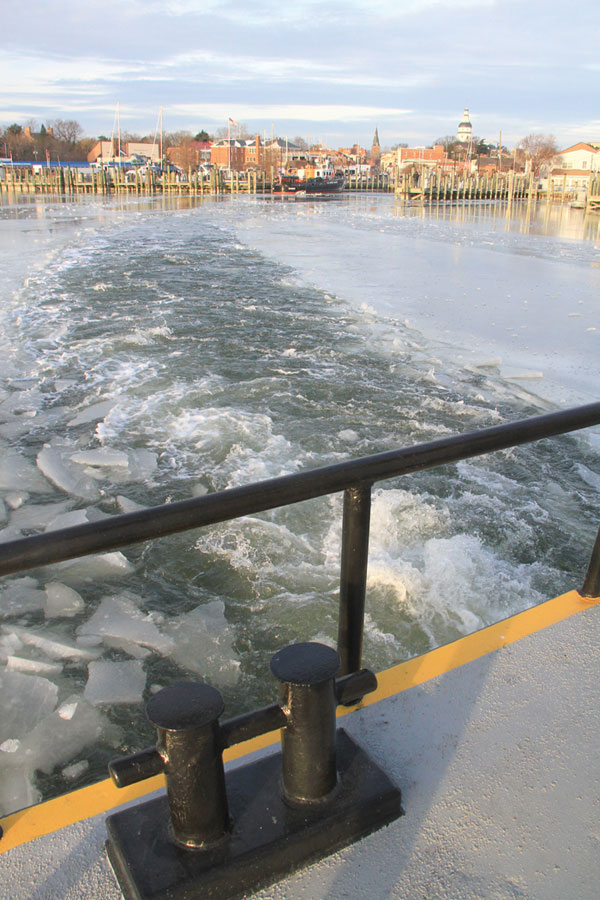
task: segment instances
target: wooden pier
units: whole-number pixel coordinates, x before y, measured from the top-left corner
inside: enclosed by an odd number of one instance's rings
[[[150,168],[143,172],[113,167],[82,168],[78,167],[41,167],[35,170],[30,166],[16,165],[0,169],[0,194],[48,194],[72,196],[90,195],[149,196],[161,195],[170,196],[202,197],[206,195],[241,194],[272,194],[277,181],[276,170],[249,172],[225,172],[214,169],[208,174],[188,171],[187,175],[175,172],[159,175]],[[507,201],[541,199],[564,203],[580,203],[581,188],[567,188],[566,182],[549,190],[542,190],[532,174],[507,173],[463,173],[437,168],[414,168],[410,170],[347,177],[345,190],[351,192],[394,193],[397,198],[413,205],[443,202],[499,200]],[[600,211],[600,173],[591,173],[582,205],[589,211]]]

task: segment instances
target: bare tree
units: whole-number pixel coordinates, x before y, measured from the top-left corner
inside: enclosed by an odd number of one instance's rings
[[[555,137],[549,134],[530,134],[525,137],[519,142],[518,147],[523,152],[531,167],[535,175],[537,175],[541,166],[545,163],[553,159],[558,153],[558,148]]]
[[[77,121],[73,120],[67,120],[57,119],[49,123],[53,130],[53,134],[56,139],[72,145],[76,144],[83,137],[83,129]]]

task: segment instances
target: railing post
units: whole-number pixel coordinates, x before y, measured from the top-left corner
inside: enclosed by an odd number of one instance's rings
[[[371,484],[364,484],[347,488],[344,493],[344,502],[341,559],[340,600],[338,636],[338,650],[341,660],[341,674],[357,671],[361,664],[369,538],[371,499]]]
[[[591,555],[587,571],[581,592],[582,596],[587,597],[596,597],[600,596],[600,527],[599,529]]]

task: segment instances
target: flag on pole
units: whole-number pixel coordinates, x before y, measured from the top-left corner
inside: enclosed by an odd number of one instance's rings
[[[230,125],[237,126],[238,124],[235,120],[230,117],[229,116],[229,120],[228,120]]]

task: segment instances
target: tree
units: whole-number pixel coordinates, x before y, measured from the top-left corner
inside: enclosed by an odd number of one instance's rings
[[[203,129],[194,136],[194,140],[200,142],[207,142],[211,140],[209,133]]]
[[[558,148],[555,137],[550,134],[530,134],[523,138],[518,145],[518,149],[522,151],[529,162],[531,168],[536,176],[539,172],[539,169],[544,163],[549,162],[558,154]]]
[[[83,129],[77,121],[73,120],[67,120],[57,119],[50,123],[53,130],[54,137],[59,141],[63,141],[72,145],[76,144],[83,137]]]

